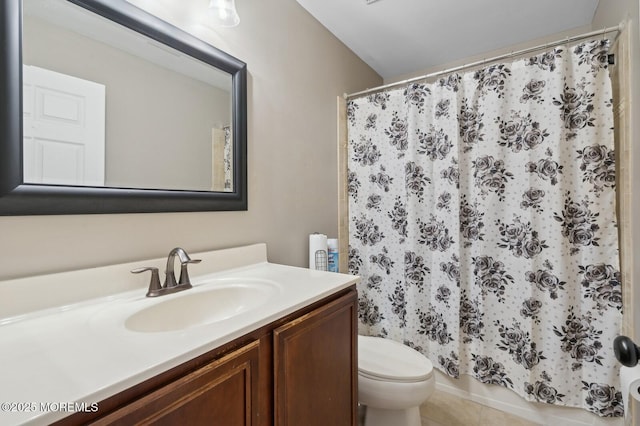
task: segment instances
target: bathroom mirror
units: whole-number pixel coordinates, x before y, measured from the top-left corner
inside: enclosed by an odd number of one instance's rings
[[[0,96],[3,100],[0,121],[0,215],[13,215],[247,210],[246,115],[246,65],[237,59],[122,0],[6,0],[0,7],[0,36],[5,47],[1,54]]]

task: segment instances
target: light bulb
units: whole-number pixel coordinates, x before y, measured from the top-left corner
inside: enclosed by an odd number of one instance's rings
[[[221,27],[233,27],[239,25],[240,19],[235,6],[235,0],[211,0],[209,4],[209,12],[214,24]]]

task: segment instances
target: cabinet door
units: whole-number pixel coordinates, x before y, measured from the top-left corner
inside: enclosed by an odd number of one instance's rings
[[[347,426],[356,424],[357,392],[357,365],[356,292],[352,291],[344,296],[274,330],[274,384],[275,424],[293,426]]]
[[[258,363],[260,352],[260,341],[255,341],[169,384],[97,421],[96,425],[144,425],[148,424],[173,426],[178,425],[200,425],[241,426],[258,424],[258,388],[259,384]]]

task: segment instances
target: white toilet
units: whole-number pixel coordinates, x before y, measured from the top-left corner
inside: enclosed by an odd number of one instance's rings
[[[365,419],[365,426],[421,426],[419,406],[427,400],[435,388],[435,378],[431,361],[415,350],[398,342],[378,337],[358,336],[358,399],[360,404],[366,406]]]

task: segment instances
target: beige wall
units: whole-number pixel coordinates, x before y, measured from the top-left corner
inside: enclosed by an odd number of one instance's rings
[[[215,30],[190,27],[190,31],[248,64],[248,124],[249,210],[245,212],[223,212],[105,215],[0,217],[0,279],[163,256],[174,246],[181,246],[190,251],[222,248],[257,242],[268,243],[270,261],[301,266],[307,266],[308,234],[316,230],[337,237],[337,211],[336,96],[381,84],[383,80],[317,22],[294,0],[241,0],[236,3],[242,21],[237,28]],[[201,17],[206,1],[188,0],[177,2],[179,11],[173,12],[168,8],[171,2],[140,0],[158,8],[158,14],[178,26],[189,27],[187,16]]]

